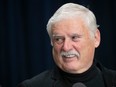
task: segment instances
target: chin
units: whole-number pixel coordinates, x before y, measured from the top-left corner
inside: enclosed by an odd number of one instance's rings
[[[65,72],[70,73],[75,73],[73,74],[77,73],[77,70],[75,69],[66,69]]]
[[[78,71],[78,67],[77,67],[70,65],[66,65],[68,66],[64,66],[63,69],[67,72],[72,73],[76,73]]]

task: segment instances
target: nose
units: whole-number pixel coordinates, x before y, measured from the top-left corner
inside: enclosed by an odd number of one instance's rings
[[[62,49],[64,51],[68,51],[72,50],[72,44],[70,40],[66,39],[65,40],[63,44]]]

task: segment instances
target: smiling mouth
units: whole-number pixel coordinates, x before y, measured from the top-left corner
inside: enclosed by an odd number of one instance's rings
[[[62,55],[62,57],[67,58],[73,58],[77,55],[73,54],[69,54],[67,55]]]

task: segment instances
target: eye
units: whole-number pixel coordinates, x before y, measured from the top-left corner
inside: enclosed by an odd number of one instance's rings
[[[74,35],[71,37],[73,41],[78,41],[80,37],[79,35]]]
[[[56,36],[53,38],[53,42],[58,43],[56,44],[60,44],[64,42],[64,38],[60,36]]]

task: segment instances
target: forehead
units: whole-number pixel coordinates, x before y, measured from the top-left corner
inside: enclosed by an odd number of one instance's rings
[[[87,27],[84,21],[80,18],[75,19],[73,18],[69,18],[71,19],[67,19],[61,20],[57,22],[52,25],[52,34],[59,33],[72,33],[70,32],[77,33],[82,33],[86,31],[88,31]]]

